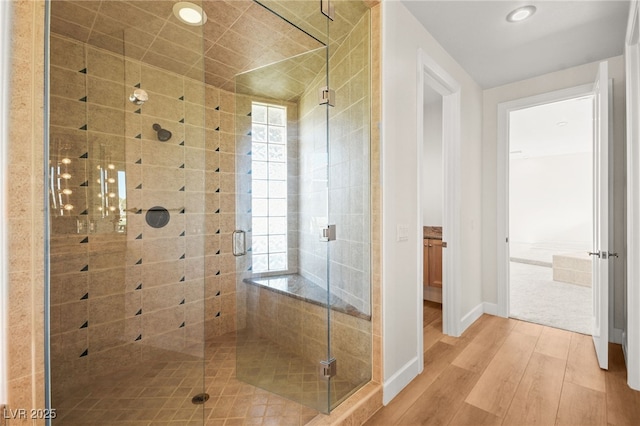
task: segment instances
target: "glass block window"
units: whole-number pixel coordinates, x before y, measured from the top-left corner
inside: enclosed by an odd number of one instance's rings
[[[287,260],[288,249],[287,240],[287,148],[286,107],[254,102],[252,106],[252,262],[254,273],[286,271],[288,267]]]

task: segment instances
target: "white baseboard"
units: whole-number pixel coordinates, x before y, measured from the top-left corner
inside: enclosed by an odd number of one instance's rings
[[[459,329],[461,334],[469,327],[478,319],[484,314],[497,315],[498,307],[497,309],[497,304],[493,303],[486,302],[482,302],[465,315],[461,320]]]
[[[461,334],[478,319],[481,317],[484,312],[483,303],[480,303],[474,308],[461,318],[459,329],[460,334]]]
[[[387,405],[393,398],[419,374],[421,370],[418,357],[414,357],[387,380],[386,379],[383,385],[383,405]]]
[[[495,303],[483,302],[483,312],[487,314],[497,316],[498,314],[498,305]]]

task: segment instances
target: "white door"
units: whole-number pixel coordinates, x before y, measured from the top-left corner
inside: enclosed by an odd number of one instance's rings
[[[608,369],[608,329],[609,307],[609,226],[609,181],[608,176],[609,118],[608,67],[607,61],[599,64],[599,71],[594,84],[594,147],[593,152],[594,170],[593,177],[594,181],[593,194],[593,249],[592,253],[593,325],[592,335],[599,364],[601,369]]]

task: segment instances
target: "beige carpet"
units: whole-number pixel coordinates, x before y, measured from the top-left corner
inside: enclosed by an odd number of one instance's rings
[[[592,301],[591,288],[565,283],[553,281],[552,276],[552,268],[548,267],[516,262],[511,261],[510,266],[510,317],[553,327],[585,334],[591,334],[591,319]]]

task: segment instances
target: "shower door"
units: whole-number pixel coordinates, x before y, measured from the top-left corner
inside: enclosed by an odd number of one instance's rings
[[[264,8],[263,15],[275,30],[287,36],[274,39],[270,46],[282,60],[236,75],[236,229],[233,240],[238,275],[237,292],[238,320],[236,374],[239,379],[323,412],[328,412],[330,359],[328,324],[329,312],[328,287],[328,171],[327,130],[328,104],[321,99],[321,93],[327,85],[326,21],[324,34],[311,36]]]
[[[173,23],[170,2],[152,2],[142,10],[139,3],[103,1],[98,11],[93,7],[99,2],[51,2],[51,21],[49,69],[50,91],[49,113],[48,224],[49,269],[48,290],[49,359],[47,365],[47,386],[51,396],[50,405],[57,415],[52,424],[147,424],[171,421],[204,423],[204,411],[198,396],[204,392],[204,301],[206,221],[204,206],[210,195],[205,188],[205,112],[202,66],[202,37],[193,29],[186,30]],[[165,30],[154,39],[150,33],[161,27]],[[91,30],[88,37],[82,37],[84,25]],[[81,21],[82,17],[93,17],[90,22]],[[139,22],[150,24],[138,29]],[[169,58],[179,51],[180,58]]]
[[[371,341],[369,167],[369,10],[362,2],[340,2],[338,12],[328,7],[321,11],[317,1],[260,1],[262,5],[288,24],[298,43],[314,49],[236,76],[236,174],[237,178],[236,227],[232,243],[237,260],[238,334],[237,357],[237,375],[239,379],[327,413],[371,378]]]

